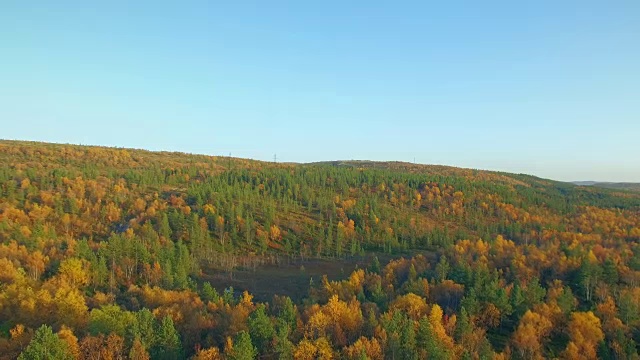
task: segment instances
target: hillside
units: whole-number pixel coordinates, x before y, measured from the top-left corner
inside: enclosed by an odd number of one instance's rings
[[[390,359],[399,354],[445,358],[526,358],[602,354],[623,358],[637,354],[640,332],[640,193],[558,182],[526,175],[397,162],[337,161],[306,164],[283,164],[234,158],[129,149],[8,141],[0,143],[0,358],[15,358],[44,335],[78,358],[92,358],[97,348],[131,358],[136,351],[160,358],[235,359],[239,351],[255,349],[263,359],[290,358]]]
[[[620,182],[619,183],[613,182],[607,182],[585,181],[580,181],[572,183],[583,186],[592,186],[602,188],[621,190],[640,192],[640,183]]]

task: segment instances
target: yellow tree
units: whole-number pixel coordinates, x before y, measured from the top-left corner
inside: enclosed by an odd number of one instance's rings
[[[521,319],[517,329],[512,336],[512,342],[514,347],[523,359],[542,359],[543,357],[541,351],[542,346],[541,342],[542,338],[547,336],[551,330],[553,325],[549,319],[542,315],[528,310]]]
[[[82,260],[75,258],[68,258],[63,261],[60,265],[59,271],[59,275],[62,281],[66,283],[71,287],[75,289],[82,287],[87,285],[89,280],[89,276],[85,268],[85,264]]]
[[[360,337],[356,342],[349,346],[345,348],[343,352],[346,359],[351,360],[357,360],[361,359],[363,354],[370,360],[383,360],[384,357],[381,346],[376,338],[369,339],[365,337]]]
[[[219,349],[217,347],[213,347],[211,348],[198,350],[197,354],[191,359],[196,360],[222,360],[224,359],[220,353]]]
[[[297,360],[330,360],[334,358],[333,351],[329,342],[325,337],[320,337],[313,342],[308,339],[303,339],[296,347],[294,351],[294,358]]]
[[[80,356],[80,349],[78,339],[74,334],[72,330],[67,327],[63,325],[61,329],[58,333],[58,337],[66,343],[70,352],[77,360]]]
[[[434,304],[428,317],[434,334],[442,346],[444,346],[446,349],[453,350],[454,346],[454,342],[452,338],[447,334],[444,326],[442,320],[443,314],[443,310],[438,304]]]
[[[297,345],[294,351],[294,358],[298,360],[316,360],[317,349],[314,344],[310,340],[304,339]]]
[[[601,327],[601,323],[599,318],[595,316],[593,312],[588,312],[576,312],[572,313],[568,328],[570,339],[568,346],[563,354],[566,359],[574,359],[575,354],[581,354],[579,358],[588,359],[597,359],[596,350],[599,343],[605,338]]]
[[[428,306],[423,298],[419,296],[412,293],[397,297],[390,305],[390,309],[395,310],[400,310],[406,312],[413,320],[417,321],[421,318],[426,314],[428,310]]]

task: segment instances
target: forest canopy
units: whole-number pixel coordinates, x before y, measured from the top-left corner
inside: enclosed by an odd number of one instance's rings
[[[637,359],[640,339],[640,193],[580,186],[525,175],[406,163],[346,161],[306,164],[273,163],[234,158],[140,150],[8,141],[0,141],[0,359],[18,359],[540,359],[544,358]],[[318,264],[327,264],[326,276],[304,277],[304,296],[289,296],[264,268],[293,278],[291,262],[304,274]],[[274,289],[259,300],[233,276],[243,272]],[[341,272],[328,269],[335,263]]]

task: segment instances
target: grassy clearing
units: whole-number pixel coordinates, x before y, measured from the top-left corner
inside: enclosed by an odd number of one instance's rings
[[[411,254],[396,255],[382,254],[372,254],[362,257],[335,259],[320,259],[314,258],[302,260],[298,258],[294,259],[285,259],[278,264],[264,264],[253,269],[237,268],[231,273],[227,271],[211,267],[202,267],[201,282],[207,281],[220,292],[231,285],[236,293],[241,293],[246,290],[253,295],[255,300],[263,302],[270,301],[274,295],[287,295],[295,302],[299,302],[308,295],[310,284],[320,284],[323,275],[327,275],[329,280],[339,280],[347,278],[355,269],[367,267],[376,255],[383,266],[393,259],[403,256],[411,256]]]
[[[247,291],[254,295],[255,301],[270,301],[274,295],[285,295],[291,297],[293,301],[298,302],[308,295],[310,283],[319,283],[324,274],[331,280],[344,279],[350,275],[353,270],[368,266],[370,257],[364,258],[340,259],[307,259],[303,261],[299,259],[287,260],[278,264],[267,264],[258,266],[255,270],[251,269],[236,269],[231,273],[217,269],[204,267],[201,280],[210,282],[212,286],[220,291],[231,286],[238,292]]]

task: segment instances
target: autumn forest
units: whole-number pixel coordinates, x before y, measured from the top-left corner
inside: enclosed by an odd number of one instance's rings
[[[343,161],[303,164],[264,162],[229,157],[111,148],[0,140],[0,359],[326,359],[546,359],[640,359],[640,193],[575,185],[523,175],[396,162]]]

